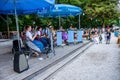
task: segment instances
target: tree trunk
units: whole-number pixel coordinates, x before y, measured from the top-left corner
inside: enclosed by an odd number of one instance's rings
[[[8,14],[7,17],[7,28],[8,34],[8,38],[10,38],[10,34],[9,27],[8,18]]]
[[[57,4],[60,4],[60,0],[57,0]]]
[[[72,1],[68,0],[69,5],[71,2]]]
[[[103,19],[102,23],[102,27],[105,28],[105,20]]]

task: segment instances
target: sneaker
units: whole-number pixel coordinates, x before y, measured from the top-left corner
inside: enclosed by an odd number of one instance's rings
[[[60,45],[63,46],[65,46],[65,44]]]
[[[30,56],[26,55],[26,59],[29,59],[29,57]]]
[[[41,57],[37,59],[42,60],[44,59]]]

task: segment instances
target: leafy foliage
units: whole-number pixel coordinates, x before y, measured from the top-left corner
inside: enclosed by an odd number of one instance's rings
[[[81,27],[87,28],[92,27],[102,26],[103,24],[106,25],[118,24],[118,17],[120,17],[120,11],[117,6],[118,2],[118,0],[56,0],[56,3],[68,4],[75,5],[81,8],[82,9],[84,14],[81,15]],[[36,23],[35,25],[41,26],[45,27],[43,26],[46,26],[50,21],[56,30],[57,29],[59,28],[58,23],[58,18],[43,18],[39,17],[35,14],[31,15],[20,15],[19,17],[19,21],[20,31],[23,26],[28,25],[28,24],[33,26],[33,22],[35,21]],[[62,18],[61,19],[61,24],[65,29],[67,28],[72,24],[73,26],[78,28],[78,16],[73,17],[72,15],[72,17]],[[10,30],[16,30],[15,24],[15,20],[14,16],[9,16],[8,21],[10,28]],[[6,22],[2,19],[0,17],[0,27],[1,25],[0,31],[7,31]],[[4,18],[7,19],[6,16],[7,15],[0,15]]]

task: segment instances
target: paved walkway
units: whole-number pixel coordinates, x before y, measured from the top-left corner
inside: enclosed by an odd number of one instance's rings
[[[116,39],[112,33],[112,39],[111,44],[107,45],[105,43],[101,44],[95,44],[86,51],[85,50],[84,54],[75,59],[75,60],[67,65],[62,69],[58,71],[48,79],[51,80],[120,80],[120,49],[116,43],[117,37]]]
[[[10,53],[12,49],[12,40],[8,39],[0,39],[0,56],[1,54]]]
[[[56,55],[54,57],[52,54],[50,58],[46,58],[46,55],[42,54],[44,55],[40,55],[45,59],[43,60],[39,60],[39,58],[33,57],[31,57],[28,61],[29,65],[29,69],[28,70],[24,72],[19,74],[13,71],[13,62],[12,60],[13,54],[11,54],[11,51],[10,53],[12,46],[12,41],[8,41],[6,42],[1,42],[0,45],[0,54],[1,52],[0,57],[0,80],[21,80],[26,77],[34,73],[35,72],[36,72],[41,69],[57,60],[62,57],[68,54],[72,51],[89,42],[87,41],[83,41],[85,42],[74,45],[67,46],[61,47],[56,47],[55,50]]]

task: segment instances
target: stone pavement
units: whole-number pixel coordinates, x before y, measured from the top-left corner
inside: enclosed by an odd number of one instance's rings
[[[55,61],[60,58],[67,54],[69,54],[69,53],[77,48],[78,48],[83,45],[89,42],[87,41],[82,42],[84,43],[75,44],[77,45],[72,45],[68,46],[60,47],[55,48],[56,55],[51,57],[52,58],[45,58],[46,57],[46,55],[40,55],[43,57],[46,59],[42,60],[39,60],[39,58],[33,57],[32,57],[28,60],[29,66],[30,68],[26,71],[22,73],[19,74],[13,71],[13,62],[12,60],[13,54],[11,54],[12,44],[12,40],[9,41],[7,41],[3,42],[5,41],[0,42],[0,48],[1,52],[0,57],[0,80],[21,80],[26,77],[41,69]]]
[[[6,39],[0,39],[0,67],[3,66],[7,65],[11,59],[13,55],[11,54],[12,48],[12,41],[14,40]]]
[[[105,42],[102,44],[95,44],[92,46],[86,51],[81,55],[79,56],[73,61],[61,69],[56,72],[52,75],[51,75],[49,79],[46,80],[120,80],[120,49],[116,43],[117,38],[112,34],[112,37],[111,44],[106,45]],[[39,79],[40,78],[36,79],[39,80]]]
[[[1,54],[10,53],[12,49],[12,41],[14,40],[6,39],[0,39],[0,56]]]

